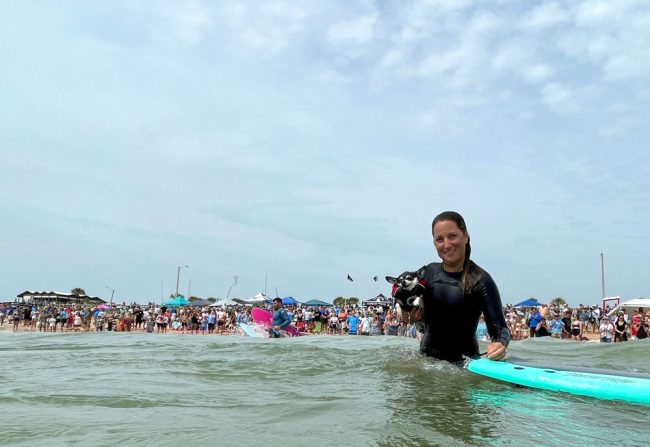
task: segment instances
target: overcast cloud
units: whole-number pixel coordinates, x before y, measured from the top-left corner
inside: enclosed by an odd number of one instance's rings
[[[573,304],[599,302],[601,296],[600,253],[605,253],[606,294],[630,299],[650,295],[642,279],[649,277],[650,165],[647,117],[650,101],[650,3],[638,1],[399,1],[207,2],[195,1],[7,2],[0,4],[0,84],[0,235],[2,242],[0,298],[10,299],[25,289],[70,291],[74,286],[106,298],[115,287],[117,300],[155,301],[174,292],[178,265],[190,265],[181,275],[181,292],[204,297],[225,297],[235,274],[240,278],[231,295],[246,298],[265,290],[301,300],[353,295],[365,299],[390,290],[383,278],[436,260],[429,228],[435,214],[453,208],[465,216],[472,239],[472,258],[494,276],[506,304],[533,296],[545,302],[560,295]]]

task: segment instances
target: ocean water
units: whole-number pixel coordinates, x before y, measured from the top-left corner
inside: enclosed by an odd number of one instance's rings
[[[650,446],[650,407],[515,387],[471,374],[446,363],[420,357],[415,340],[395,337],[366,337],[312,336],[289,339],[263,339],[234,336],[192,336],[133,333],[103,333],[51,334],[0,332],[0,446],[192,446],[197,445],[264,446],[334,445],[341,446],[611,446]],[[544,363],[650,372],[650,344],[648,340],[608,345],[536,339],[512,343],[509,351],[514,358]]]

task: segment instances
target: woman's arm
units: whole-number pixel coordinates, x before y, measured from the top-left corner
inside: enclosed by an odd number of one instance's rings
[[[486,325],[492,341],[487,348],[487,355],[489,359],[496,360],[504,360],[506,353],[506,349],[511,339],[511,335],[506,322],[497,286],[488,273],[483,271],[482,276],[475,286],[474,290],[478,295],[482,304]]]

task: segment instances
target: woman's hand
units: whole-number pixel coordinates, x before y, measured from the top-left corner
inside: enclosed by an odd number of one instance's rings
[[[505,359],[506,353],[506,349],[504,345],[499,342],[493,342],[487,345],[487,358],[491,360],[501,361]]]

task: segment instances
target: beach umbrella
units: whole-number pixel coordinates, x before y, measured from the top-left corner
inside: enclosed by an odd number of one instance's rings
[[[298,300],[297,302],[293,297],[283,297],[282,300],[282,304],[285,305],[292,305],[294,306],[298,304]]]
[[[109,306],[105,304],[101,304],[97,306],[97,309],[102,310],[110,309],[110,306]]]

